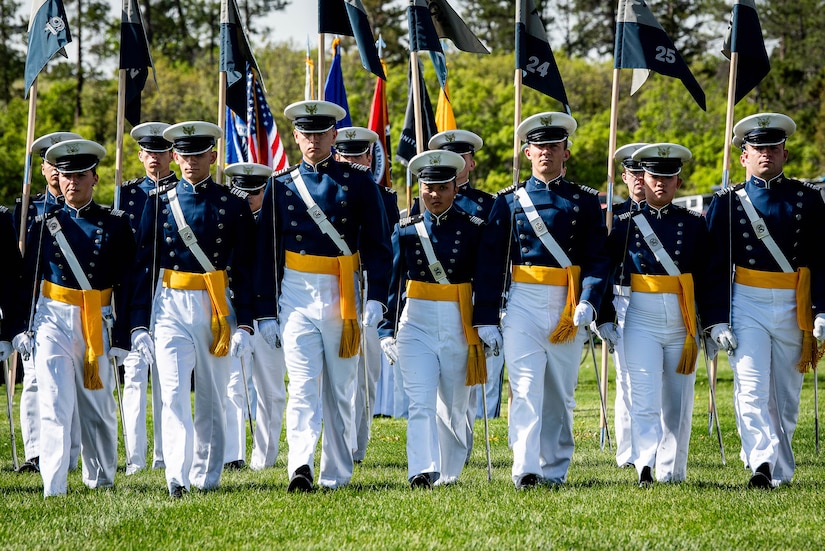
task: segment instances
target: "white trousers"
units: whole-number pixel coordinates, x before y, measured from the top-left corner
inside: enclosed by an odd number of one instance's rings
[[[44,497],[67,494],[67,475],[70,468],[73,418],[76,409],[79,417],[81,438],[82,480],[89,488],[112,487],[117,466],[117,420],[113,395],[114,377],[110,363],[104,355],[98,358],[100,378],[104,388],[99,390],[88,390],[83,387],[85,344],[83,338],[79,307],[52,300],[41,296],[38,301],[33,328],[35,335],[35,368],[37,380],[40,417],[40,470],[44,485]],[[103,311],[104,316],[111,315],[111,309],[107,306]],[[104,336],[105,352],[109,347],[108,338]]]
[[[655,468],[656,479],[661,482],[677,482],[685,480],[694,398],[695,371],[689,375],[675,373],[685,343],[686,332],[677,295],[672,293],[655,293],[633,292],[625,319],[623,335],[626,367],[630,378],[633,456],[638,474],[645,466]]]
[[[37,391],[38,387],[33,354],[27,359],[22,359],[23,373],[23,380],[20,398],[20,415],[21,431],[24,447],[25,459],[30,460],[41,455],[40,440],[40,418],[39,401]],[[69,471],[76,470],[80,456],[81,438],[80,423],[78,408],[74,405],[71,426],[71,441],[69,457]]]
[[[623,337],[625,322],[625,318],[629,302],[629,297],[616,295],[614,299],[614,305],[617,315],[617,322],[619,339],[614,350],[613,359],[616,376],[616,392],[614,404],[614,425],[613,440],[616,447],[616,461],[618,466],[635,463],[635,458],[632,452],[631,417],[630,413],[631,403],[630,378],[626,368],[625,351],[625,341]]]
[[[225,438],[226,444],[224,452],[224,463],[246,459],[246,431],[248,414],[246,400],[248,389],[246,377],[250,377],[247,356],[244,360],[243,370],[240,358],[233,357],[227,385],[224,404],[226,419],[226,429]]]
[[[175,485],[190,489],[190,485],[203,489],[212,489],[219,485],[224,462],[225,436],[225,418],[224,401],[232,360],[231,356],[217,357],[209,352],[212,341],[211,324],[211,301],[207,292],[202,290],[180,290],[165,288],[159,284],[155,294],[153,329],[159,380],[163,405],[162,416],[163,448],[167,485],[171,489]],[[195,380],[194,417],[192,409],[191,382],[193,371]],[[234,314],[231,318],[232,332],[235,328]]]
[[[377,327],[362,327],[367,350],[362,350],[359,359],[356,375],[354,399],[353,403],[354,431],[355,440],[353,444],[353,456],[355,461],[360,461],[364,459],[369,438],[372,417],[375,413],[376,391],[378,379],[381,373],[381,359],[383,355],[379,341]],[[369,399],[369,417],[367,414],[366,399]]]
[[[515,483],[524,474],[536,474],[548,483],[559,484],[566,482],[568,471],[574,448],[573,427],[574,392],[577,384],[581,351],[586,338],[585,328],[579,328],[574,339],[568,343],[556,344],[549,343],[549,335],[557,326],[567,295],[567,287],[524,283],[513,283],[510,288],[507,309],[502,321],[505,360],[508,366],[509,380],[513,396],[509,414],[509,437],[514,456],[512,478]]]
[[[123,409],[126,447],[126,452],[132,472],[146,467],[147,447],[147,393],[150,370],[152,375],[153,450],[153,467],[163,467],[162,438],[162,403],[158,381],[156,362],[150,367],[135,350],[130,352],[124,361]]]
[[[288,471],[290,476],[301,466],[308,465],[314,477],[314,454],[323,426],[324,434],[321,449],[320,475],[317,482],[323,487],[334,488],[350,483],[353,471],[352,434],[353,429],[352,404],[358,357],[339,358],[342,323],[339,300],[338,277],[333,275],[308,273],[285,269],[281,291],[280,305],[284,359],[289,377],[286,413],[288,451]]]
[[[467,455],[467,416],[470,388],[465,385],[467,369],[468,345],[463,330],[458,302],[408,299],[399,321],[397,344],[404,389],[409,399],[409,416],[407,432],[408,479],[420,473],[432,473],[430,479],[441,484],[456,482],[463,469]]]
[[[797,425],[803,376],[796,367],[801,355],[802,333],[797,324],[795,290],[765,289],[734,284],[732,307],[732,327],[739,346],[729,358],[734,374],[734,398],[743,451],[752,472],[763,463],[769,463],[775,483],[790,482],[796,467],[791,442]]]
[[[252,349],[251,356],[246,364],[247,376],[252,376],[255,392],[257,396],[255,407],[253,411],[256,419],[250,466],[253,470],[273,467],[279,454],[279,445],[286,402],[286,393],[285,378],[286,368],[283,348],[272,348],[264,340],[255,321],[255,333],[251,339]]]
[[[395,403],[394,390],[395,383],[394,376],[394,369],[383,353],[380,355],[381,367],[381,372],[376,385],[376,397],[373,415],[395,416],[394,401]]]

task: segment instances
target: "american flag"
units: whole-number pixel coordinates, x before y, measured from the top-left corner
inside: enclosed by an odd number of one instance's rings
[[[288,162],[285,151],[278,132],[276,124],[266,100],[261,86],[255,74],[249,66],[247,66],[247,111],[248,161],[270,166],[275,170],[280,170],[288,166]]]

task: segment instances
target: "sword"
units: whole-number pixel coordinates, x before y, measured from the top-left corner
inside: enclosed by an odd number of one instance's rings
[[[601,380],[598,363],[596,359],[592,333],[588,327],[586,327],[589,348],[593,359],[597,386],[599,394],[601,410],[601,414],[605,420],[605,426],[601,428],[603,435],[606,436],[609,451],[612,451],[612,444],[607,420],[608,418],[606,405],[604,395],[602,391]]]
[[[715,384],[715,379],[712,378],[712,373],[711,360],[705,344],[704,338],[700,338],[700,343],[705,361],[707,374],[709,382],[709,389],[711,412],[710,410],[709,415],[715,422],[715,427],[721,456],[722,464],[726,466],[726,462],[720,424],[718,414],[716,403]]]
[[[113,371],[114,383],[116,389],[117,403],[118,409],[120,414],[121,426],[123,437],[125,456],[125,461],[127,468],[131,465],[130,456],[130,449],[128,443],[127,432],[124,414],[123,402],[121,392],[117,363],[115,359],[111,358],[110,362]],[[110,347],[112,346],[112,327],[113,321],[110,316],[104,316],[104,320],[107,331]]]
[[[13,467],[15,471],[19,471],[19,466],[16,447],[16,439],[12,404],[13,398],[13,394],[12,390],[14,386],[14,381],[10,379],[11,368],[10,367],[10,361],[8,358],[3,362],[4,368],[4,373],[6,384],[7,406],[7,411],[9,422]]]
[[[244,391],[247,410],[248,420],[250,432],[252,437],[253,449],[255,444],[254,439],[254,429],[253,424],[251,402],[249,394],[247,374],[246,373],[244,357],[240,355],[241,375],[242,373]]]

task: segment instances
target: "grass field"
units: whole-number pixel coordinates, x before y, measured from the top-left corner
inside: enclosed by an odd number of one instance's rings
[[[696,398],[687,482],[637,489],[635,470],[617,468],[612,454],[599,448],[599,402],[592,361],[582,363],[575,415],[576,445],[568,485],[517,492],[510,481],[511,453],[507,445],[506,418],[492,420],[490,430],[494,480],[487,482],[482,421],[476,423],[476,447],[458,485],[429,492],[411,491],[406,481],[405,420],[376,418],[366,460],[356,468],[351,487],[302,495],[286,494],[285,443],[275,469],[260,472],[244,471],[225,473],[218,491],[193,492],[178,502],[168,498],[162,471],[144,471],[128,478],[123,475],[123,455],[114,491],[86,490],[77,471],[70,475],[67,497],[43,500],[40,476],[13,473],[6,417],[0,427],[0,549],[239,549],[448,549],[817,549],[825,539],[825,456],[815,452],[813,376],[806,376],[798,428],[794,442],[798,467],[794,483],[771,492],[746,489],[749,473],[738,458],[739,445],[732,409],[732,373],[722,357],[718,385],[719,405],[727,463],[723,466],[715,437],[708,437],[707,380],[702,363],[696,384]]]

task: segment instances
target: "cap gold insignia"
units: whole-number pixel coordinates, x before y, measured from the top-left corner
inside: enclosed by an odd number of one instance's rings
[[[346,139],[351,140],[355,139],[357,134],[356,131],[352,130],[348,130],[350,131],[345,132],[345,135]]]
[[[307,104],[305,107],[306,112],[311,115],[315,115],[317,113],[318,109],[318,105],[316,104]]]
[[[195,135],[196,130],[195,129],[194,125],[187,125],[189,126],[184,126],[182,127],[182,131],[185,135],[190,136]]]
[[[76,144],[67,144],[66,149],[68,154],[77,154],[79,151],[79,146]]]
[[[766,128],[770,127],[771,122],[771,118],[768,116],[764,116],[766,117],[759,117],[757,120],[757,124],[759,128]]]
[[[543,126],[551,126],[553,117],[551,116],[544,116],[540,118],[540,121]]]
[[[162,134],[162,129],[161,127],[152,125],[149,128],[150,135],[154,136],[158,136]]]
[[[454,142],[456,139],[455,135],[452,133],[450,133],[445,135],[445,138],[447,142]]]
[[[440,165],[441,163],[441,155],[431,155],[430,158],[430,163],[428,163],[432,166]]]
[[[671,151],[671,147],[669,146],[661,146],[657,148],[658,156],[663,158],[667,158],[670,157]]]
[[[62,137],[58,136],[54,136],[50,138],[50,141],[53,146],[54,145],[61,142],[62,141]]]
[[[255,169],[251,166],[243,166],[242,169],[245,175],[252,175],[254,170]]]

